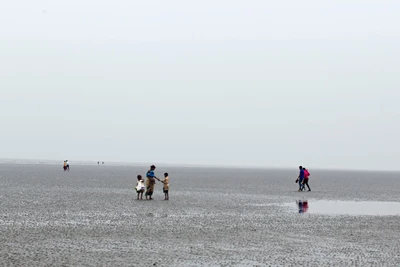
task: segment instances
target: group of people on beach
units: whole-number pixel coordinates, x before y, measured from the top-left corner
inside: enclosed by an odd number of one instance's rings
[[[141,175],[137,175],[137,181],[135,189],[137,193],[137,199],[143,200],[143,194],[145,194],[145,200],[153,200],[152,196],[154,191],[155,185],[157,180],[163,184],[164,200],[169,200],[169,177],[168,173],[164,173],[164,179],[162,180],[156,177],[154,171],[155,173],[156,166],[152,165],[146,174],[146,181],[144,181]],[[309,181],[310,173],[305,167],[299,165],[299,175],[295,182],[299,184],[298,192],[305,191],[305,186],[308,186],[308,191],[312,191],[309,185]],[[64,171],[69,171],[70,166],[69,165],[69,161],[65,159],[63,167]]]
[[[298,177],[295,182],[299,184],[299,192],[301,191],[305,191],[305,185],[308,187],[308,191],[311,191],[309,184],[309,178],[310,174],[308,170],[304,167],[303,166],[299,166],[299,168],[300,172]]]
[[[137,183],[135,188],[137,193],[137,199],[143,200],[143,194],[145,194],[145,198],[146,200],[150,200],[154,199],[152,197],[154,190],[155,185],[157,180],[162,183],[163,183],[163,186],[164,200],[169,200],[169,177],[168,173],[164,173],[164,180],[162,180],[156,177],[154,172],[156,168],[156,166],[152,165],[146,174],[146,183],[143,179],[141,175],[137,175]]]

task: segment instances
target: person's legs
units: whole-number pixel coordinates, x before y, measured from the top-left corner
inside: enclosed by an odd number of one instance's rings
[[[305,184],[308,188],[308,191],[311,191],[310,187],[308,183],[308,179],[305,179]]]
[[[154,191],[154,183],[150,183],[149,195],[149,199],[152,200],[152,196]]]
[[[303,188],[303,179],[299,179],[299,190],[300,192]]]

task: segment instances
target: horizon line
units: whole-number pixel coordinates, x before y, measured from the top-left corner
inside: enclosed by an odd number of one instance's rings
[[[298,166],[293,167],[281,166],[273,166],[251,165],[241,165],[221,164],[187,163],[165,162],[161,162],[156,164],[157,165],[165,166],[182,167],[214,168],[224,168],[247,169],[283,169],[287,170],[292,169],[296,169],[297,171]],[[74,161],[78,165],[97,165],[97,162],[104,163],[108,162],[108,166],[114,166],[118,165],[127,166],[145,166],[154,164],[156,163],[140,162],[117,161],[109,160],[111,161],[97,160],[76,160]],[[56,159],[42,159],[20,158],[0,158],[0,164],[31,164],[35,163],[44,164],[54,164],[62,160]],[[350,168],[324,167],[313,167],[310,169],[317,170],[346,171],[388,172],[400,172],[400,169],[372,169]],[[14,162],[3,162],[5,161],[29,161],[27,162],[18,163]]]

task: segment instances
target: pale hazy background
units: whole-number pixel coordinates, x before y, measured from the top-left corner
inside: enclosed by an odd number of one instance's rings
[[[273,167],[291,167],[303,164],[312,168],[399,169],[400,127],[400,1],[347,0],[325,1],[264,1],[205,0],[201,1],[64,0],[50,1],[15,0],[2,2],[0,10],[0,158],[62,159],[164,163],[203,164]]]

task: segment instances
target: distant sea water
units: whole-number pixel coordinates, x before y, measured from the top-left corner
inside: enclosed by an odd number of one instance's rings
[[[170,173],[170,201],[163,201],[162,184],[157,182],[153,201],[137,201],[134,189],[137,174],[145,176],[148,166],[122,166],[71,164],[71,172],[64,172],[61,164],[16,162],[0,164],[0,242],[0,262],[9,266],[251,266],[331,266],[400,266],[400,216],[384,216],[312,214],[313,203],[320,201],[363,202],[383,202],[400,203],[400,172],[379,172],[311,170],[310,180],[311,192],[297,192],[298,187],[294,182],[298,173],[297,169],[254,169],[159,166],[155,174],[161,178],[164,172]],[[296,206],[299,201],[308,203],[310,212],[300,214]],[[307,248],[305,255],[297,253],[301,247]]]

